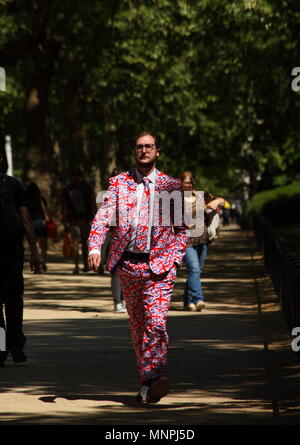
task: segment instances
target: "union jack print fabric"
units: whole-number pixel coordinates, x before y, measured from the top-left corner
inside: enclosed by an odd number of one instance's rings
[[[125,250],[130,241],[132,232],[133,223],[136,219],[137,197],[137,181],[135,169],[129,171],[110,178],[106,197],[103,203],[99,207],[98,211],[92,223],[89,239],[89,250],[98,249],[101,251],[101,247],[111,226],[113,226],[112,235],[107,257],[106,267],[109,272],[113,273]],[[168,224],[164,223],[163,219],[165,211],[156,205],[154,219],[155,222],[151,229],[151,246],[149,264],[151,271],[156,274],[161,274],[171,269],[174,263],[181,264],[182,260],[184,256],[187,242],[187,228],[182,222],[176,223],[174,220],[171,209],[166,211],[170,217]],[[183,196],[181,181],[171,177],[161,172],[156,169],[155,192],[158,195],[176,193]]]
[[[141,384],[150,379],[156,379],[165,376],[167,372],[168,337],[166,329],[166,320],[177,270],[175,264],[169,271],[162,275],[156,275],[152,273],[147,263],[136,263],[136,265],[127,259],[120,264],[117,269],[117,273],[120,278],[122,292],[124,296],[129,317],[129,323],[132,340],[136,358],[138,372],[140,377]]]
[[[111,226],[113,226],[106,267],[110,273],[117,272],[120,278],[122,292],[126,302],[132,339],[136,356],[138,370],[142,384],[147,380],[161,377],[166,374],[168,341],[168,337],[166,329],[166,319],[177,269],[176,264],[180,265],[184,256],[187,243],[187,228],[184,224],[182,219],[176,222],[174,214],[174,206],[160,205],[160,197],[172,195],[177,201],[182,202],[182,217],[184,213],[183,204],[183,194],[181,181],[155,170],[155,194],[159,197],[155,201],[159,205],[154,205],[153,214],[154,223],[151,228],[151,244],[148,262],[140,262],[122,258],[134,232],[137,208],[137,184],[136,169],[111,177],[105,200],[101,205],[93,221],[89,238],[89,250],[97,249],[101,252],[101,247]],[[140,207],[143,214],[139,221],[145,227],[137,237],[139,247],[142,251],[147,240],[144,234],[148,232],[149,212],[149,197],[146,192],[149,188],[146,183],[145,190],[145,197]]]
[[[146,248],[148,240],[148,233],[150,221],[150,193],[149,180],[146,176],[143,180],[144,186],[144,191],[141,202],[139,214],[137,231],[136,240],[136,245],[139,250],[142,251]]]

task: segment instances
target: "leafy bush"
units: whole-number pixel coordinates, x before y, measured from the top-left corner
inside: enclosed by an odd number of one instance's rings
[[[247,216],[251,218],[251,214],[255,212],[259,213],[274,225],[291,224],[300,223],[300,182],[295,182],[295,183],[285,186],[257,193],[248,204],[247,209]]]

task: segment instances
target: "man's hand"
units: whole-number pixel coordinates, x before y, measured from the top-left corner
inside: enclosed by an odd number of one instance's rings
[[[22,224],[24,229],[25,235],[29,244],[31,252],[30,265],[31,271],[34,273],[41,273],[40,268],[40,260],[36,244],[36,239],[32,222],[27,206],[23,206],[19,208]]]
[[[88,257],[88,262],[89,268],[95,272],[98,272],[99,266],[100,268],[101,260],[101,255],[99,254],[93,254]]]

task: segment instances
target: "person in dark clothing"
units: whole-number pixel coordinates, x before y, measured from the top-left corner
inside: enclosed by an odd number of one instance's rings
[[[23,294],[24,290],[23,273],[24,250],[23,243],[24,233],[30,246],[31,254],[30,263],[32,268],[35,272],[39,272],[40,268],[40,263],[35,238],[34,231],[29,213],[26,205],[25,196],[25,192],[21,184],[16,178],[6,175],[4,156],[0,153],[0,185],[1,199],[5,196],[7,201],[15,211],[15,229],[14,236],[10,236],[10,234],[1,232],[0,267],[0,327],[5,330],[6,336],[6,351],[0,351],[0,366],[4,366],[5,362],[10,352],[15,363],[27,361],[27,358],[23,350],[26,340],[22,327],[23,319]],[[5,220],[5,214],[0,216],[2,222]],[[1,212],[5,211],[2,205]]]
[[[72,247],[74,263],[75,267],[72,274],[79,274],[79,243],[81,242],[84,267],[82,271],[87,272],[90,270],[88,264],[88,245],[87,243],[89,235],[91,222],[97,210],[96,205],[96,200],[93,189],[89,183],[84,180],[83,172],[78,168],[76,168],[71,171],[71,180],[69,185],[63,190],[62,203],[62,208],[63,222],[66,230],[70,233],[72,241]]]
[[[36,183],[32,182],[27,186],[26,191],[26,201],[28,209],[32,222],[34,228],[35,234],[40,251],[41,265],[43,272],[47,271],[46,259],[47,257],[48,243],[47,232],[45,224],[46,220],[53,220],[45,197],[41,195],[41,191]]]

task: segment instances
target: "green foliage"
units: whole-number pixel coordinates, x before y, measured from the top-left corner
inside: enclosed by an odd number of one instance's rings
[[[208,188],[221,196],[239,195],[243,176],[250,177],[250,188],[256,189],[259,177],[261,189],[288,183],[297,178],[300,162],[300,140],[298,118],[300,111],[300,96],[291,90],[291,69],[298,64],[299,47],[298,28],[300,9],[296,2],[268,0],[223,1],[193,0],[189,2],[181,0],[130,0],[78,1],[39,0],[25,2],[7,0],[0,3],[0,58],[7,61],[9,92],[0,96],[0,130],[12,135],[16,157],[16,168],[25,170],[24,155],[28,150],[27,132],[29,123],[24,118],[30,87],[44,88],[46,113],[45,126],[53,146],[52,155],[58,177],[74,164],[80,164],[89,172],[95,166],[107,174],[113,161],[123,168],[129,167],[133,160],[132,137],[145,128],[160,134],[161,155],[158,167],[175,176],[186,170],[193,170],[199,181],[198,188]]]
[[[287,223],[289,224],[283,223],[285,224],[280,224],[276,226],[276,231],[280,238],[289,243],[298,254],[299,256],[300,254],[300,228],[299,223]]]
[[[274,225],[297,224],[299,225],[300,221],[300,182],[296,182],[287,186],[278,187],[274,189],[261,192],[255,195],[248,204],[247,209],[248,216],[254,211],[261,214]]]

